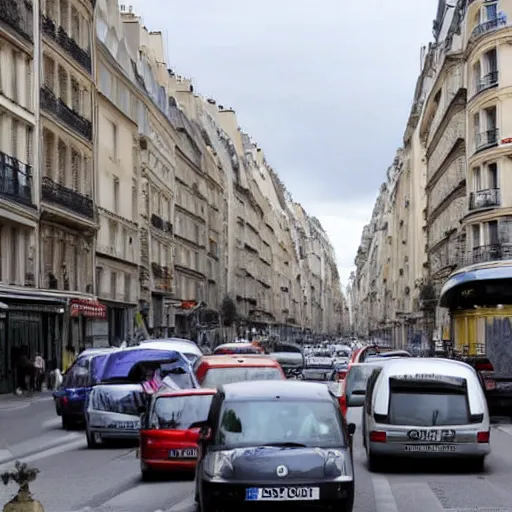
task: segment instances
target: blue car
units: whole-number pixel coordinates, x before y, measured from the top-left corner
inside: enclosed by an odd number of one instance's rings
[[[53,393],[56,410],[57,415],[62,417],[62,428],[67,429],[77,426],[85,421],[85,407],[88,396],[94,385],[99,382],[109,355],[111,354],[114,349],[89,349],[81,353],[72,366],[68,369],[64,375],[63,381],[59,389]]]

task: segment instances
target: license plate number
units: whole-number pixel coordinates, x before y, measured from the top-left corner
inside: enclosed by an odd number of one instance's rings
[[[440,442],[442,438],[442,434],[440,430],[412,430],[407,433],[408,438],[412,441],[429,441]]]
[[[320,489],[317,487],[267,487],[263,488],[246,488],[246,501],[311,501],[320,499]]]
[[[118,422],[108,425],[108,428],[127,429],[138,429],[139,427],[139,422],[131,422],[127,421],[125,422]]]
[[[169,451],[169,458],[184,459],[196,459],[197,457],[197,449],[175,449]]]
[[[412,452],[427,452],[431,453],[448,452],[456,452],[456,445],[405,445],[405,451]]]

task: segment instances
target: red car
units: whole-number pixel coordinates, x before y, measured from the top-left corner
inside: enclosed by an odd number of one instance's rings
[[[206,421],[212,398],[217,390],[201,388],[203,389],[170,390],[163,390],[153,395],[149,408],[143,416],[140,433],[139,455],[141,471],[143,480],[150,480],[157,474],[162,472],[187,471],[195,471],[196,464],[200,424]]]
[[[232,343],[228,343],[220,345],[214,349],[213,354],[216,355],[223,355],[238,354],[242,355],[251,354],[264,354],[264,350],[260,346],[254,342],[236,342]]]
[[[194,365],[194,370],[197,380],[202,387],[215,388],[221,385],[236,382],[252,380],[284,380],[286,377],[279,363],[269,357],[254,355],[213,355],[201,357]]]

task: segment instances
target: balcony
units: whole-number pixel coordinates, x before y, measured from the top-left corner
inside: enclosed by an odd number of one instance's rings
[[[32,199],[32,168],[16,159],[4,153],[0,152],[0,197],[29,207],[34,207]]]
[[[471,192],[469,199],[469,210],[474,210],[499,206],[501,203],[500,193],[500,189],[496,188],[488,189],[480,190],[476,192]]]
[[[156,262],[152,262],[151,267],[155,283],[153,289],[170,292],[172,288],[172,274],[167,266],[162,266]]]
[[[481,23],[476,26],[473,30],[470,36],[469,41],[473,41],[483,34],[496,30],[503,27],[507,24],[507,19],[505,15],[502,15],[497,17]]]
[[[61,99],[56,97],[52,91],[46,87],[42,87],[40,93],[41,107],[57,117],[70,128],[83,137],[92,142],[92,123],[81,116],[76,112],[65,104]]]
[[[55,182],[48,177],[43,177],[42,182],[42,200],[46,202],[54,204],[69,210],[77,214],[92,220],[94,219],[94,205],[92,199],[80,193]]]
[[[0,20],[31,41],[33,40],[33,9],[32,2],[28,0],[0,0]]]
[[[498,144],[499,128],[495,128],[476,134],[475,139],[475,151],[480,151],[487,148]]]
[[[151,219],[151,225],[155,228],[167,234],[172,236],[173,232],[173,228],[172,224],[168,221],[163,220],[162,218],[155,214],[152,214]]]
[[[484,76],[480,81],[477,86],[477,94],[485,90],[493,87],[498,85],[499,75],[499,70],[494,70]]]
[[[91,73],[92,68],[91,63],[91,58],[90,54],[79,46],[73,38],[68,35],[64,28],[58,27],[52,19],[42,14],[41,21],[41,27],[42,31],[45,35],[53,40],[71,57],[87,71]]]
[[[498,242],[492,244],[476,247],[464,254],[459,259],[456,266],[460,268],[462,267],[489,262],[499,261],[512,259],[512,245],[507,245]]]

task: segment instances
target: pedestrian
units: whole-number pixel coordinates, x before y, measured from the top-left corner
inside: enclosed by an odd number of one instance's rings
[[[22,393],[26,392],[33,389],[34,379],[34,374],[35,368],[28,355],[28,349],[25,345],[21,349],[21,355],[19,359],[19,367],[18,371],[19,379],[19,387]]]
[[[45,377],[46,368],[46,364],[44,358],[37,352],[34,361],[35,384],[35,388],[38,392],[42,390],[42,384]]]

